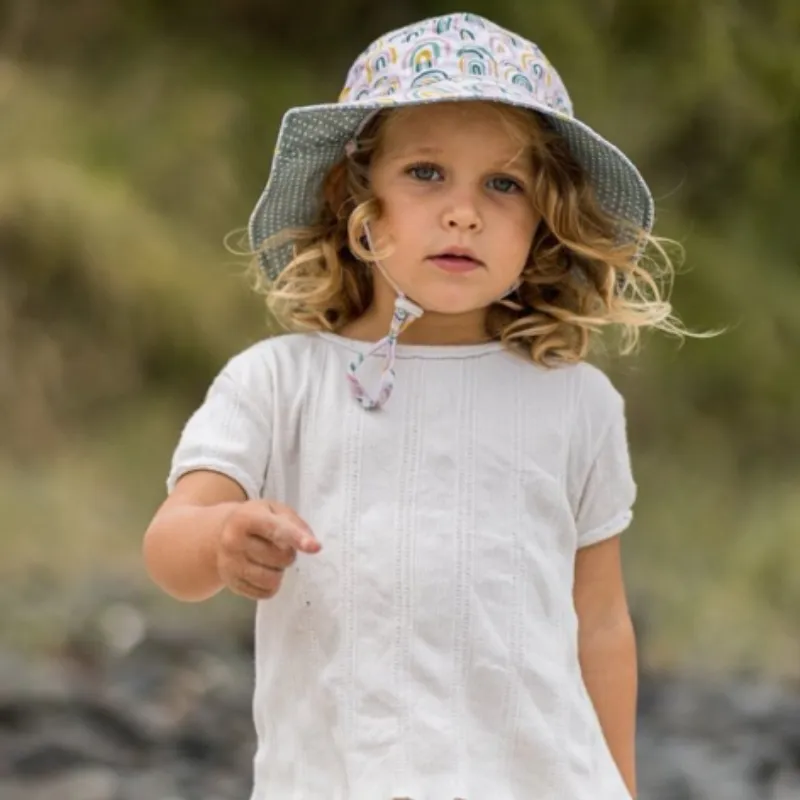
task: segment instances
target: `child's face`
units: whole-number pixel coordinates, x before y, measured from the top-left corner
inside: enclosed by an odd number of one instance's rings
[[[370,231],[378,250],[388,245],[392,252],[381,263],[400,288],[429,311],[447,314],[463,314],[488,307],[511,289],[524,268],[540,216],[535,212],[530,197],[533,174],[531,154],[502,122],[479,103],[451,103],[412,108],[388,121],[371,167],[371,185],[382,206],[382,217],[373,224]],[[394,292],[376,269],[376,299],[394,297]]]

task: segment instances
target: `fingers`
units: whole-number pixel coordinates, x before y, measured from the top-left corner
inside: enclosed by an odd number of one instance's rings
[[[296,559],[296,551],[279,548],[273,543],[257,535],[247,535],[244,546],[244,553],[247,559],[255,563],[272,569],[283,570],[292,565]]]
[[[219,566],[220,575],[227,587],[236,593],[252,599],[266,599],[274,597],[280,588],[284,574],[284,569],[254,562],[242,555],[238,557],[222,557]]]
[[[239,579],[243,584],[263,593],[264,597],[272,597],[278,592],[283,578],[283,571],[247,561],[243,564],[239,572]]]
[[[297,513],[293,508],[277,501],[271,500],[266,503],[267,506],[274,514],[287,516],[293,522],[304,532],[313,538],[313,533],[310,527]]]
[[[297,517],[285,511],[278,504],[269,503],[248,503],[228,520],[228,537],[235,542],[242,543],[249,536],[257,537],[285,551],[300,551],[310,553],[318,552],[321,548],[320,544],[310,532],[307,525]]]
[[[321,545],[311,532],[309,526],[289,508],[278,503],[255,501],[239,506],[229,517],[221,533],[217,551],[217,570],[224,584],[236,593],[254,599],[272,598],[279,590],[284,571],[295,562],[298,551],[309,553],[319,552]]]
[[[284,574],[284,568],[266,563],[260,563],[252,560],[243,554],[236,558],[223,559],[222,570],[226,583],[230,589],[236,593],[252,599],[266,599],[274,597],[280,588]],[[286,560],[286,555],[275,549],[275,553],[279,554],[275,560]]]
[[[282,549],[292,549],[307,553],[317,553],[321,548],[319,541],[315,538],[309,526],[290,508],[273,500],[260,507],[261,513],[255,512],[255,524],[251,532],[264,537]]]
[[[270,586],[261,586],[251,583],[243,578],[239,577],[230,582],[229,589],[239,595],[255,601],[267,599],[270,599],[276,595],[279,588],[280,584],[274,587]]]

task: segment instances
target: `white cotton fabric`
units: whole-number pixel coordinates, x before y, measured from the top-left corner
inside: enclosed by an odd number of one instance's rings
[[[275,599],[257,603],[254,714],[258,738],[252,800],[530,800],[630,800],[607,746],[579,670],[573,590],[575,550],[621,532],[630,523],[635,486],[630,469],[622,398],[602,372],[587,364],[546,370],[493,344],[448,347],[398,346],[395,392],[383,410],[366,412],[351,397],[345,376],[347,364],[370,345],[329,334],[292,334],[258,343],[228,362],[183,431],[168,480],[169,490],[186,471],[217,470],[238,482],[249,498],[271,498],[290,504],[308,522],[324,547],[318,555],[299,555]]]

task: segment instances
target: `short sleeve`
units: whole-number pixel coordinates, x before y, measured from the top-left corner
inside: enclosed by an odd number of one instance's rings
[[[171,492],[179,478],[189,472],[197,470],[208,470],[221,473],[237,482],[242,488],[248,499],[256,499],[261,496],[267,470],[271,441],[268,388],[264,362],[256,363],[252,351],[246,351],[234,357],[216,377],[207,391],[204,401],[188,420],[184,427],[173,455],[171,467],[167,480],[167,491]]]
[[[624,400],[606,379],[601,382],[593,381],[582,399],[591,406],[584,411],[593,420],[584,427],[585,435],[580,443],[577,465],[578,482],[576,488],[575,516],[579,548],[594,544],[624,531],[631,524],[637,491],[630,458]]]

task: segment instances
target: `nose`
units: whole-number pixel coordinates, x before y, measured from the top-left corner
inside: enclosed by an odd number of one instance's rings
[[[449,203],[443,212],[442,219],[443,227],[450,230],[477,232],[482,228],[482,220],[476,200],[472,192],[465,190],[452,195]]]

